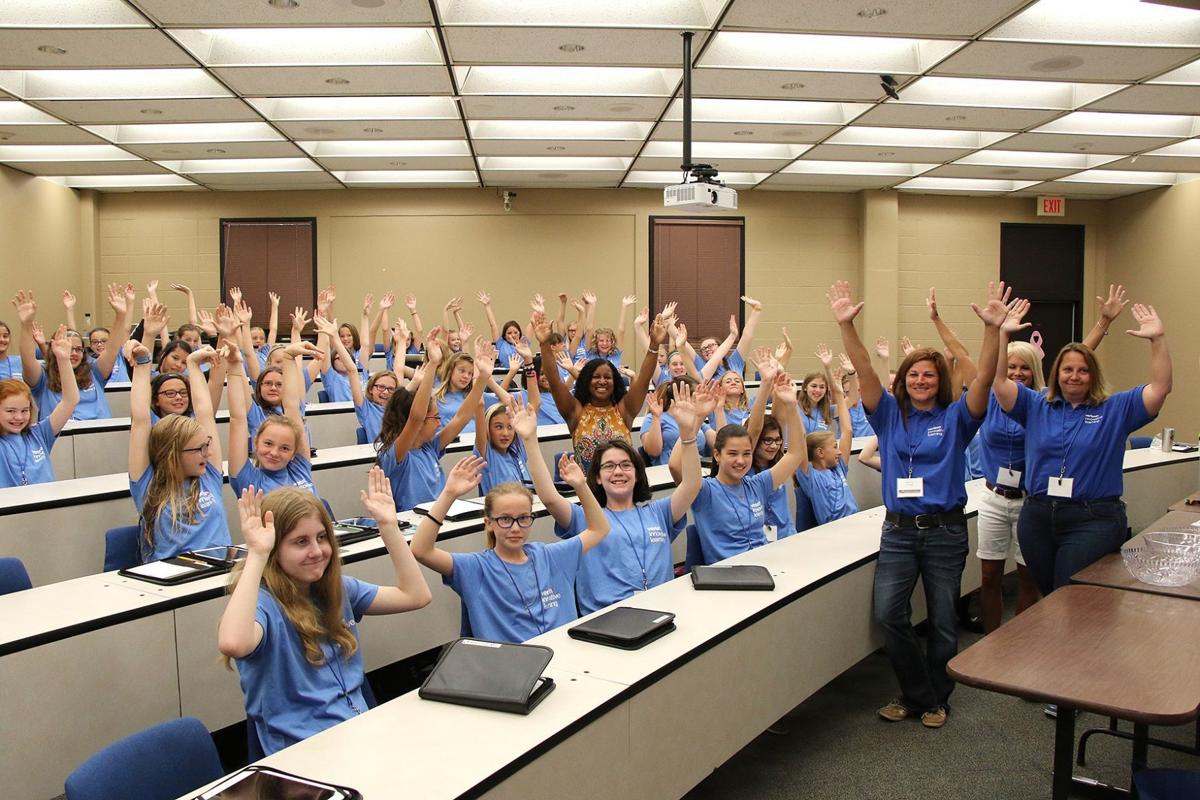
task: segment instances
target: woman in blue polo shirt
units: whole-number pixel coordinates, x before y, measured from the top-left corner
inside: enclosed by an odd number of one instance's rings
[[[1127,435],[1155,419],[1172,387],[1172,367],[1163,324],[1152,306],[1135,304],[1132,312],[1139,329],[1126,332],[1150,342],[1150,383],[1110,395],[1092,349],[1074,342],[1061,349],[1050,370],[1051,384],[1045,396],[998,374],[993,391],[1002,410],[1025,429],[1026,486],[1030,494],[1018,520],[1018,536],[1024,557],[1043,595],[1068,583],[1072,575],[1104,555],[1119,549],[1128,532],[1123,492],[1123,457]]]
[[[999,327],[1007,317],[1005,286],[990,285],[985,307],[971,306],[985,326],[978,374],[967,392],[954,401],[951,374],[944,356],[934,349],[916,349],[902,361],[890,394],[884,391],[853,321],[864,304],[853,302],[847,282],[837,281],[828,294],[834,318],[839,324],[845,349],[859,376],[862,400],[878,439],[884,503],[887,510],[882,532],[874,586],[874,614],[883,631],[884,647],[899,681],[902,695],[878,711],[885,720],[898,721],[917,713],[926,727],[937,728],[945,723],[953,684],[944,667],[957,650],[957,601],[968,549],[965,514],[966,491],[963,480],[965,451],[986,413],[989,388],[996,369]],[[910,600],[918,577],[923,578],[930,629],[927,653],[923,651],[911,624]]]

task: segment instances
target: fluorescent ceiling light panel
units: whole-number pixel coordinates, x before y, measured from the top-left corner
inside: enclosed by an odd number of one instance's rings
[[[826,124],[841,125],[849,122],[869,109],[870,104],[795,101],[781,100],[754,100],[707,98],[693,99],[692,120],[699,122],[779,123],[790,124]],[[682,120],[682,101],[674,100],[664,118],[673,121]]]
[[[669,96],[673,94],[682,74],[682,70],[632,67],[558,67],[536,66],[477,66],[454,68],[463,95],[491,94],[496,95],[589,95],[612,96]]]
[[[902,94],[902,102],[918,104],[1070,110],[1085,105],[1124,88],[1123,84],[1091,84],[1045,81],[941,77],[923,77],[904,87]]]
[[[109,175],[49,177],[45,179],[70,188],[85,189],[128,188],[196,187],[196,184],[181,176],[164,174],[149,174],[147,175]]]
[[[952,163],[973,166],[1016,167],[1084,170],[1117,160],[1119,156],[1103,156],[1079,154],[1031,151],[982,150],[968,155]]]
[[[21,125],[64,125],[63,121],[21,102],[12,101],[10,102],[0,102],[0,124]]]
[[[1178,182],[1178,174],[1171,172],[1154,172],[1110,170],[1090,170],[1058,179],[1067,182],[1094,183],[1130,184],[1141,185],[1173,185]]]
[[[1032,132],[1122,136],[1157,136],[1177,138],[1189,137],[1200,133],[1200,117],[1177,115],[1117,113],[1105,112],[1081,112],[1071,113],[1037,128]]]
[[[920,74],[967,43],[962,41],[910,39],[895,37],[842,36],[724,31],[718,33],[704,53],[699,66],[714,68],[797,70],[907,74]]]
[[[69,28],[150,27],[144,18],[122,0],[5,0],[0,5],[0,28],[46,28],[65,27]]]
[[[1143,155],[1169,156],[1200,157],[1200,139],[1193,139],[1180,142],[1152,151],[1146,153]]]
[[[563,2],[559,0],[523,0],[515,3],[510,0],[436,0],[442,22],[447,26],[467,25],[573,27],[594,27],[709,28],[716,19],[724,4],[724,0],[606,0],[602,3],[588,2]]]
[[[271,159],[200,159],[168,162],[164,161],[156,162],[175,172],[191,174],[222,173],[296,172],[322,171],[320,167],[307,158],[275,158]]]
[[[1134,0],[1041,0],[984,37],[999,40],[1089,44],[1159,46],[1200,46],[1200,16],[1193,11]]]
[[[1189,64],[1150,80],[1146,83],[1155,84],[1186,85],[1200,85],[1200,58]]]
[[[873,162],[828,161],[815,160],[808,161],[802,160],[790,165],[781,171],[786,174],[851,175],[910,177],[935,168],[937,164],[924,164]]]
[[[7,162],[19,161],[26,162],[86,161],[101,161],[142,160],[137,156],[111,145],[0,145],[0,161]]]
[[[530,157],[487,156],[479,158],[480,170],[497,171],[585,171],[626,170],[633,159],[621,157],[562,157],[546,156]]]
[[[472,136],[479,139],[571,139],[599,141],[604,140],[643,140],[649,132],[653,123],[646,121],[525,120],[469,120],[467,124]]]
[[[471,170],[365,170],[361,171],[333,171],[332,174],[346,184],[367,183],[377,184],[384,183],[407,184],[411,183],[430,184],[464,184],[475,185],[479,183],[477,175]]]
[[[438,119],[460,119],[453,98],[436,96],[397,96],[393,97],[307,97],[285,98],[247,98],[247,102],[267,118],[273,120],[347,120],[360,119],[383,120]]]
[[[298,141],[298,145],[307,152],[316,157],[410,157],[465,156],[470,155],[470,150],[465,140],[391,140],[387,141]]]
[[[997,192],[1002,193],[1016,191],[1037,184],[1039,181],[1018,181],[979,179],[918,177],[900,184],[895,188],[923,191]]]
[[[202,69],[117,69],[69,70],[16,70],[0,71],[0,88],[12,94],[29,99],[104,99],[220,97],[230,96],[228,92]]]
[[[205,29],[173,29],[168,32],[201,61],[209,66],[353,65],[400,65],[443,64],[441,52],[432,28],[289,28]]]
[[[793,145],[782,143],[720,142],[695,142],[692,146],[693,159],[794,159],[809,149],[809,145]],[[639,156],[646,158],[682,158],[682,142],[660,141],[651,141],[646,144]]]
[[[106,126],[83,126],[88,130],[115,143],[124,145],[205,142],[235,142],[280,141],[284,138],[268,124],[259,122],[236,123],[135,124]]]
[[[977,148],[986,147],[1011,135],[1007,133],[909,128],[893,128],[862,126],[853,126],[841,130],[828,139],[827,143],[834,144],[884,146],[898,146],[956,148]]]

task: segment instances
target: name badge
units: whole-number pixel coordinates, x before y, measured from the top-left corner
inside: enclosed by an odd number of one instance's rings
[[[1022,472],[1017,470],[1001,467],[998,472],[996,483],[998,485],[1014,488],[1019,488]]]
[[[897,496],[900,498],[918,498],[923,497],[923,478],[919,477],[913,478],[897,478]]]
[[[1071,498],[1073,489],[1073,478],[1061,477],[1050,477],[1048,483],[1048,495],[1054,497]]]
[[[778,533],[777,526],[769,524],[765,524],[763,527],[765,537],[770,543],[778,540]]]

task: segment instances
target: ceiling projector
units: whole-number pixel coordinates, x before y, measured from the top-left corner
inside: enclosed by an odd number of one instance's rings
[[[702,212],[737,210],[737,193],[734,189],[714,183],[704,182],[692,182],[668,186],[664,190],[664,207],[682,210]]]

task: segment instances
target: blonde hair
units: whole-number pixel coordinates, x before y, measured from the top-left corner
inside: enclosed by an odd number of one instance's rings
[[[151,429],[148,447],[148,460],[153,471],[141,512],[142,536],[146,552],[151,553],[155,550],[155,528],[165,506],[171,505],[170,531],[177,531],[181,517],[191,524],[196,521],[200,492],[200,480],[194,480],[185,497],[183,489],[187,477],[184,473],[182,452],[192,438],[204,433],[204,429],[195,419],[179,415],[168,415]]]
[[[21,431],[22,434],[28,433],[38,416],[37,405],[27,384],[22,379],[5,379],[0,381],[0,403],[8,398],[14,396],[24,397],[30,403],[30,416],[25,426]]]
[[[474,362],[473,357],[464,352],[457,352],[446,358],[438,369],[438,376],[441,382],[432,395],[435,402],[443,400],[450,389],[450,379],[457,364],[465,362],[473,366]],[[473,384],[474,376],[463,392],[470,392]]]
[[[1042,370],[1041,357],[1030,343],[1022,341],[1009,342],[1007,349],[1008,358],[1018,358],[1024,361],[1032,373],[1033,389],[1040,392],[1046,386]]]
[[[741,375],[731,370],[727,370],[725,374],[721,376],[720,382],[724,383],[726,378],[730,376],[736,379],[742,385],[742,391],[733,405],[731,405],[727,396],[725,403],[726,410],[730,408],[749,409],[749,404],[747,398],[747,393],[745,387],[745,383]]]
[[[326,663],[321,643],[327,641],[336,646],[344,660],[356,652],[359,643],[343,618],[344,598],[339,550],[331,521],[321,501],[312,493],[293,487],[275,489],[262,499],[261,508],[263,514],[272,513],[275,532],[275,542],[263,572],[263,582],[295,629],[303,647],[305,659],[311,666],[318,667]],[[298,585],[278,564],[278,546],[302,520],[313,516],[323,525],[331,550],[331,557],[322,577],[309,587]],[[235,567],[229,586],[230,593],[241,578],[244,561]],[[227,668],[232,669],[232,660],[224,655],[223,660]]]
[[[294,439],[294,451],[299,451],[304,440],[305,434],[302,426],[289,416],[275,414],[266,416],[257,431],[254,438],[255,450],[257,450],[260,439],[267,428],[273,425],[287,428],[292,432]],[[260,466],[256,455],[253,455],[254,465]]]
[[[818,431],[805,435],[808,458],[810,463],[815,456],[817,450],[829,446],[836,441],[836,435],[831,431]]]
[[[496,501],[499,497],[507,495],[519,495],[528,500],[532,510],[533,495],[527,488],[520,484],[513,482],[508,482],[497,485],[490,490],[485,497],[484,506],[484,515],[490,518]],[[497,541],[496,535],[489,527],[485,526],[485,538],[486,546],[490,549],[495,549]]]
[[[810,414],[814,407],[808,395],[807,390],[809,383],[817,379],[825,380],[825,372],[813,372],[804,376],[799,395],[799,404],[804,414]],[[814,405],[821,413],[822,417],[827,425],[832,425],[833,418],[830,403],[830,397],[831,389],[826,380],[826,394]]]
[[[1109,391],[1102,374],[1100,366],[1093,351],[1087,345],[1072,342],[1066,345],[1060,350],[1053,363],[1050,371],[1051,381],[1047,390],[1047,400],[1053,401],[1061,398],[1061,390],[1059,384],[1059,371],[1065,355],[1070,352],[1079,353],[1083,358],[1089,371],[1091,380],[1087,397],[1085,401],[1087,405],[1099,405],[1109,398]]]

